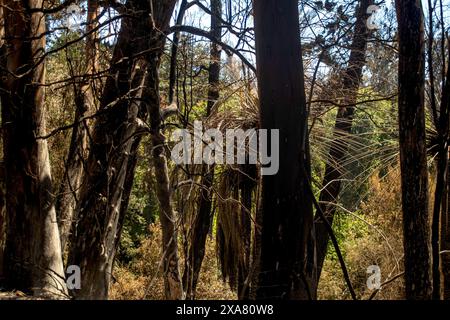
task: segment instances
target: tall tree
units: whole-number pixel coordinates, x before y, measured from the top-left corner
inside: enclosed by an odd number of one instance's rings
[[[187,258],[186,269],[183,275],[183,281],[185,288],[187,298],[194,299],[197,284],[202,263],[205,253],[205,248],[207,236],[211,224],[212,204],[212,190],[215,166],[204,165],[202,168],[202,177],[201,182],[202,188],[200,192],[198,211],[194,218],[194,221],[191,233],[190,245]],[[221,48],[216,42],[211,42],[208,84],[208,96],[206,116],[210,116],[212,108],[219,98],[219,88],[221,57]],[[222,14],[222,5],[221,0],[211,0],[211,37],[221,42],[222,34],[221,22]]]
[[[430,135],[431,146],[430,150],[433,156],[436,160],[436,171],[432,225],[432,239],[433,299],[438,300],[442,298],[449,298],[450,287],[450,261],[449,256],[444,252],[450,248],[448,239],[449,235],[447,227],[448,221],[448,201],[449,183],[448,168],[449,162],[448,145],[450,125],[450,74],[449,65],[447,61],[446,52],[450,53],[445,46],[447,38],[445,34],[445,23],[442,18],[445,9],[441,1],[439,2],[440,10],[437,10],[437,2],[428,1],[428,47],[427,47],[429,90],[428,94],[430,107],[432,115],[432,123],[435,129]],[[441,34],[439,40],[438,31],[435,27],[436,21],[435,16],[440,12],[441,14],[439,24],[441,28]],[[440,99],[438,99],[438,83],[442,83]],[[436,72],[438,65],[442,69],[440,73]]]
[[[442,298],[445,300],[450,300],[450,227],[449,210],[450,182],[448,145],[450,130],[450,62],[447,58],[447,73],[443,82],[443,87],[440,105],[438,132],[438,141],[437,172],[433,218],[432,236],[433,252],[433,258],[438,257],[438,261],[433,260],[433,284],[438,282],[438,288],[434,288],[434,299]],[[447,39],[448,47],[448,57],[450,58],[450,38]],[[445,67],[445,57],[443,63]]]
[[[339,195],[341,187],[341,182],[343,175],[343,170],[342,165],[346,157],[348,141],[350,137],[355,109],[354,105],[357,101],[359,87],[362,77],[362,71],[365,64],[365,60],[369,31],[366,23],[369,16],[367,12],[368,7],[373,4],[373,0],[360,0],[356,15],[356,20],[353,33],[353,40],[350,49],[350,55],[346,69],[342,72],[342,92],[343,96],[340,103],[343,107],[339,107],[334,128],[333,139],[330,148],[325,169],[325,174],[322,183],[323,188],[319,197],[319,201],[323,211],[329,223],[332,224],[336,209],[335,202]],[[317,265],[318,279],[320,276],[327,251],[329,236],[328,231],[321,218],[316,218],[315,229],[316,235]]]
[[[87,5],[86,44],[85,50],[86,68],[85,73],[81,81],[74,83],[75,104],[76,108],[74,121],[75,125],[72,131],[72,135],[66,162],[66,166],[62,183],[59,190],[56,205],[61,241],[62,251],[66,247],[76,207],[76,203],[78,192],[80,188],[84,162],[86,157],[88,123],[84,118],[95,110],[95,97],[94,97],[92,76],[98,69],[98,45],[96,27],[98,24],[98,4],[97,0],[89,0]]]
[[[159,101],[144,99],[144,91],[149,87],[154,87],[152,72],[159,67],[159,63],[156,59],[164,48],[165,31],[168,27],[176,0],[170,0],[149,3],[135,0],[128,0],[121,12],[125,16],[121,21],[121,29],[115,47],[108,78],[105,85],[100,105],[101,113],[94,126],[87,165],[84,175],[77,208],[78,217],[74,227],[74,238],[69,249],[69,263],[79,265],[83,274],[81,289],[73,293],[79,299],[107,299],[115,255],[120,238],[122,215],[126,213],[122,202],[128,202],[130,189],[129,179],[133,176],[136,142],[142,122],[139,115],[149,107],[147,103],[158,103],[159,109]]]
[[[436,84],[435,69],[435,65],[434,61],[436,57],[434,50],[435,45],[433,5],[430,0],[428,3],[429,13],[428,50],[427,49],[428,63],[429,87],[429,102],[432,113],[432,117],[435,133],[429,138],[432,142],[431,152],[433,152],[436,160],[436,180],[434,194],[434,201],[432,221],[432,252],[433,284],[433,299],[439,300],[444,292],[445,278],[445,269],[443,264],[446,260],[446,255],[441,260],[441,252],[446,246],[445,229],[447,209],[447,205],[448,163],[448,144],[450,124],[450,82],[445,72],[446,60],[444,52],[441,63],[444,70],[442,74],[442,92],[439,105],[436,92]],[[445,50],[445,36],[441,40],[444,44],[440,50]],[[447,70],[447,74],[450,74],[450,70]]]
[[[178,300],[184,297],[182,282],[179,266],[178,245],[178,236],[179,218],[174,211],[171,199],[172,193],[169,179],[169,175],[166,152],[166,139],[163,133],[163,120],[164,120],[161,104],[159,85],[159,69],[164,42],[165,38],[160,35],[154,35],[160,50],[151,54],[151,63],[147,67],[148,79],[144,95],[150,120],[152,151],[151,159],[155,169],[156,187],[156,192],[160,209],[160,220],[162,232],[163,271],[164,273],[165,295],[167,300]],[[168,27],[169,15],[164,22],[163,26]]]
[[[41,10],[43,4],[43,0],[13,1],[6,0],[1,3],[4,12],[6,57],[3,61],[1,91],[3,132],[6,175],[6,193],[7,227],[4,262],[5,272],[8,287],[40,295],[58,295],[66,293],[63,265],[58,227],[56,221],[47,140],[39,138],[45,135],[46,128],[45,121],[44,92],[45,76],[45,35],[46,29],[44,16]]]
[[[6,218],[5,195],[5,173],[3,163],[1,163],[0,168],[0,283],[2,282],[3,276],[3,263],[4,249],[6,230],[5,231],[6,223]],[[0,11],[0,15],[1,17],[1,13]]]
[[[449,216],[450,198],[450,169],[447,167],[447,185],[444,199],[443,200],[443,208],[441,212],[441,217],[440,240],[441,246],[440,248],[444,253],[441,254],[442,286],[442,298],[445,300],[450,300],[450,235],[450,220]]]
[[[398,24],[399,56],[399,99],[398,103],[399,115],[399,133],[402,193],[403,222],[405,277],[406,299],[428,299],[432,298],[431,259],[428,202],[428,178],[425,133],[424,91],[425,79],[425,47],[423,13],[422,5],[420,0],[397,0],[396,5]]]
[[[6,232],[5,227],[6,227],[5,202],[5,187],[4,164],[2,160],[0,167],[0,284],[3,279],[3,267],[4,245]],[[0,23],[0,67],[4,66],[5,49],[4,44],[4,23]],[[3,7],[4,6],[0,6],[0,21],[4,22]]]
[[[257,72],[261,123],[262,129],[280,129],[279,148],[279,170],[277,174],[263,177],[262,186],[262,216],[260,273],[257,298],[298,299],[306,299],[311,298],[310,286],[314,275],[305,268],[307,256],[306,244],[313,227],[312,200],[309,186],[310,170],[307,135],[307,112],[304,88],[304,75],[300,40],[298,2],[294,0],[269,0],[265,1],[253,1],[255,29]],[[268,145],[269,152],[272,146]]]

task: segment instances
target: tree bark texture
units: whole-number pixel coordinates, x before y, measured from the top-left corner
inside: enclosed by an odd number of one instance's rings
[[[106,299],[108,294],[113,264],[121,229],[120,225],[121,215],[125,213],[122,204],[130,197],[123,191],[130,192],[131,188],[124,187],[134,170],[133,151],[134,142],[139,138],[139,129],[141,121],[138,114],[149,107],[143,101],[144,92],[152,76],[148,71],[158,66],[158,62],[154,59],[156,54],[161,54],[164,47],[163,36],[160,31],[168,28],[169,20],[175,4],[174,0],[155,3],[151,7],[149,2],[129,0],[125,7],[126,16],[122,20],[122,26],[111,63],[111,70],[105,86],[101,103],[102,115],[98,118],[94,127],[87,165],[80,192],[77,214],[69,256],[69,262],[80,266],[83,274],[81,290],[73,292],[77,299]]]
[[[59,234],[56,218],[47,141],[38,137],[44,136],[46,132],[44,99],[45,69],[43,56],[46,43],[44,34],[46,30],[45,19],[42,12],[31,10],[42,7],[42,0],[16,1],[1,1],[4,11],[6,52],[7,56],[4,60],[6,71],[3,75],[1,87],[3,132],[5,161],[6,196],[6,238],[4,258],[4,264],[7,287],[38,295],[64,295],[66,290]]]
[[[445,300],[450,300],[450,234],[449,203],[450,190],[449,155],[448,140],[449,142],[450,112],[450,62],[448,62],[444,88],[441,100],[441,112],[445,111],[441,126],[443,127],[442,138],[441,153],[447,162],[442,161],[442,165],[446,164],[444,172],[437,172],[445,175],[446,179],[445,186],[442,191],[442,202],[440,214],[439,246],[440,262],[440,269],[441,275],[440,283],[441,287],[439,293],[441,298]],[[449,45],[448,51],[450,55],[450,42]]]
[[[309,183],[310,169],[307,147],[307,112],[304,88],[304,75],[300,40],[298,2],[293,0],[279,1],[275,0],[253,1],[255,24],[257,73],[260,104],[261,129],[280,129],[279,150],[279,172],[272,176],[263,176],[262,181],[262,209],[261,258],[257,299],[311,299],[310,288],[314,275],[306,271],[307,254],[306,245],[313,229],[312,201]]]
[[[406,298],[412,300],[420,300],[431,299],[432,293],[431,249],[430,226],[428,207],[428,178],[425,136],[424,88],[425,82],[425,47],[423,13],[421,2],[417,0],[397,0],[396,5],[398,22],[399,52],[399,99],[398,103],[399,113],[399,132],[400,154],[402,189],[403,225],[404,233],[404,253]]]
[[[87,156],[87,139],[88,121],[80,121],[87,115],[95,111],[94,91],[93,90],[94,82],[88,78],[98,70],[97,38],[97,32],[93,31],[97,25],[98,11],[99,6],[97,0],[89,0],[88,5],[86,33],[86,59],[87,65],[84,78],[80,84],[74,84],[76,112],[75,112],[74,123],[77,123],[73,129],[62,183],[59,190],[56,205],[61,242],[63,252],[68,241],[78,197],[78,192],[82,182],[83,167]]]
[[[152,150],[151,159],[154,165],[156,182],[156,192],[159,204],[160,212],[160,220],[162,231],[163,273],[165,288],[165,297],[169,300],[178,300],[184,298],[182,282],[179,267],[178,244],[178,235],[179,219],[174,211],[171,199],[172,192],[170,185],[168,167],[165,147],[166,145],[166,139],[162,132],[163,120],[161,116],[159,85],[159,74],[158,72],[161,54],[159,53],[153,56],[154,64],[149,65],[148,72],[149,80],[145,95],[147,100],[148,112],[150,117]],[[163,39],[160,39],[163,48]]]

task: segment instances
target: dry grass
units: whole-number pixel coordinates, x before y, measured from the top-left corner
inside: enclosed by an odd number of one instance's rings
[[[164,284],[161,269],[161,231],[159,226],[153,225],[151,228],[151,237],[143,242],[139,250],[136,258],[131,262],[129,266],[116,266],[114,270],[114,277],[116,281],[112,285],[110,299],[117,300],[137,300],[141,299],[158,300],[164,300]],[[204,299],[225,300],[236,299],[236,296],[222,280],[220,274],[215,253],[214,242],[209,239],[207,245],[197,290],[197,299]],[[179,266],[183,266],[184,261],[181,257]]]
[[[367,288],[367,268],[372,265],[378,265],[381,269],[383,282],[395,276],[403,271],[403,259],[401,205],[400,172],[398,168],[392,168],[385,177],[379,177],[379,173],[375,173],[370,180],[371,192],[367,200],[361,204],[361,210],[356,213],[341,212],[349,221],[344,233],[345,237],[341,242],[341,248],[345,254],[345,259],[355,291],[360,299],[368,299],[373,292]],[[159,227],[155,225],[151,228],[152,236],[143,242],[135,259],[127,266],[116,266],[114,274],[116,281],[112,286],[111,299],[164,299],[164,285],[160,267],[161,263],[161,232]],[[197,293],[198,299],[236,299],[236,294],[231,291],[228,285],[222,281],[215,253],[214,241],[209,239],[200,277]],[[319,299],[328,299],[333,300],[350,299],[350,293],[343,279],[341,269],[337,260],[332,258],[333,254],[327,257],[322,274],[319,286]],[[375,299],[395,300],[404,298],[403,293],[403,278],[399,277],[376,294]],[[179,266],[183,266],[183,258],[181,257]]]
[[[360,299],[368,299],[373,291],[368,289],[367,284],[368,275],[367,268],[372,265],[377,265],[381,268],[382,283],[401,273],[403,269],[402,222],[401,217],[401,202],[400,173],[399,168],[393,168],[384,178],[380,178],[378,173],[374,174],[369,183],[371,187],[371,193],[367,201],[361,205],[361,210],[357,215],[360,219],[353,215],[349,216],[360,229],[364,229],[363,233],[351,231],[346,234],[346,238],[342,241],[341,246],[345,254],[346,263],[349,270],[353,286]],[[344,282],[339,264],[329,255],[325,263],[319,286],[319,299],[350,299],[350,293]],[[401,277],[383,288],[375,297],[375,299],[392,300],[403,299],[403,278]]]

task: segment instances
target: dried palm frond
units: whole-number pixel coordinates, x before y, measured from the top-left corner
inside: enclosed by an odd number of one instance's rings
[[[221,268],[223,280],[228,282],[233,291],[239,288],[245,282],[249,272],[251,247],[251,238],[253,221],[251,204],[252,202],[252,195],[256,186],[256,180],[251,177],[256,171],[254,166],[247,166],[243,168],[247,172],[242,172],[238,169],[228,166],[222,174],[220,179],[217,222],[216,225],[216,245],[218,258]]]

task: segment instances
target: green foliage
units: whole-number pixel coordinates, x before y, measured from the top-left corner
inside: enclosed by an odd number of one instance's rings
[[[397,113],[394,101],[377,101],[379,102],[363,103],[357,107],[353,124],[348,159],[345,163],[346,174],[340,198],[341,203],[348,209],[353,210],[358,210],[360,202],[366,200],[370,187],[369,182],[369,178],[375,171],[379,171],[381,176],[385,175],[392,164],[397,161],[398,144],[397,135]],[[360,101],[365,101],[369,97],[374,96],[374,92],[369,88],[360,90]]]
[[[145,157],[141,157],[141,161],[139,161],[136,170],[132,192],[130,196],[129,205],[125,217],[119,249],[118,256],[119,261],[126,264],[130,262],[135,256],[139,247],[141,246],[141,242],[150,235],[149,226],[154,223],[159,215],[159,209],[157,199],[152,187],[153,185],[153,176],[149,169],[149,163]],[[140,149],[141,153],[143,153],[143,148]]]
[[[333,230],[338,241],[339,247],[340,248],[344,258],[345,259],[347,253],[346,249],[349,244],[357,245],[358,240],[364,237],[369,233],[369,229],[368,225],[364,222],[358,219],[353,216],[341,211],[338,211],[334,219],[333,224]],[[328,253],[327,258],[335,262],[338,262],[337,254],[330,240],[328,247]],[[354,213],[359,215],[361,213]],[[345,242],[346,246],[343,246]]]

